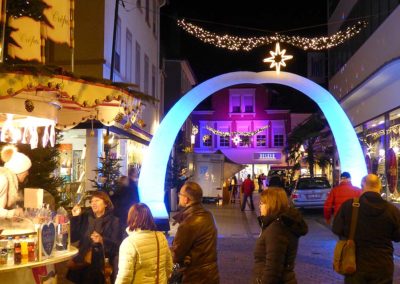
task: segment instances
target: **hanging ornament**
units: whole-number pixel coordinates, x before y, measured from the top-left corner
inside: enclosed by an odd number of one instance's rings
[[[49,127],[50,126],[46,125],[43,133],[42,140],[42,146],[44,149],[47,145],[47,144],[49,141],[50,136],[49,131]]]
[[[204,135],[202,139],[204,141],[202,142],[206,142],[211,139],[211,135]]]
[[[143,128],[147,125],[146,124],[143,119],[139,119],[137,122],[138,125],[142,128]]]
[[[89,134],[90,137],[94,137],[95,135],[95,133],[93,127],[93,118],[91,121],[91,130]]]
[[[280,46],[279,43],[280,42],[276,43],[275,52],[274,51],[270,51],[271,57],[266,58],[262,61],[271,63],[270,66],[270,68],[276,68],[276,73],[279,74],[281,66],[285,67],[286,65],[285,60],[289,60],[293,58],[293,56],[291,55],[285,55],[286,51],[286,49],[280,50]]]
[[[132,125],[130,121],[129,120],[123,125],[125,126],[123,126],[125,130],[129,130],[130,129]]]
[[[115,116],[114,121],[118,123],[122,121],[124,117],[124,114],[120,112]]]
[[[32,101],[32,100],[27,99],[26,101],[25,99],[25,103],[24,101],[26,111],[31,112],[34,110],[34,105]]]
[[[237,145],[242,141],[239,135],[237,135],[233,137],[232,140],[235,145]]]
[[[199,131],[198,128],[198,126],[196,125],[192,125],[192,135],[197,135]]]

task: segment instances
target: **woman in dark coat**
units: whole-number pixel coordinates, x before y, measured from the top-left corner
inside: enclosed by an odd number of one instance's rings
[[[104,278],[103,271],[105,258],[109,259],[111,266],[118,251],[120,240],[120,235],[119,220],[112,213],[113,209],[113,205],[108,195],[103,192],[93,192],[91,199],[91,209],[83,213],[81,209],[78,205],[72,209],[71,228],[71,242],[79,241],[79,253],[68,264],[69,270],[66,278],[75,283],[83,283],[87,284],[94,283],[104,283]],[[88,253],[91,249],[92,254],[90,258]]]
[[[254,283],[258,284],[275,283],[288,283],[293,284],[297,283],[295,275],[294,269],[299,237],[305,235],[308,231],[308,227],[299,211],[294,208],[290,208],[287,196],[283,188],[271,187],[269,189],[262,192],[260,200],[260,215],[259,220],[262,231],[256,243],[254,254],[255,261],[254,274]]]

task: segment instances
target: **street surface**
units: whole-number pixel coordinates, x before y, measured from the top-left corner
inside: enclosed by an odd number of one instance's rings
[[[238,204],[226,205],[227,206],[206,205],[207,208],[212,211],[215,217],[219,233],[218,246],[219,268],[221,280],[221,284],[251,283],[253,262],[253,252],[255,241],[261,231],[256,220],[257,215],[258,199],[256,193],[255,198],[255,203],[256,211],[253,212],[249,210],[242,213]],[[322,209],[315,209],[311,210],[302,210],[309,228],[309,232],[306,236],[301,238],[300,241],[295,270],[297,278],[299,284],[329,283],[343,283],[343,279],[341,275],[335,273],[332,268],[333,251],[337,239],[325,223],[322,214]],[[394,283],[400,283],[400,245],[395,243],[395,272]],[[176,226],[171,229],[171,236],[175,234]]]

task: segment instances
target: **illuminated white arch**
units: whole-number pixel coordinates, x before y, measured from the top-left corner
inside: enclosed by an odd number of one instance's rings
[[[361,178],[367,174],[367,170],[361,147],[352,125],[344,111],[333,96],[324,88],[306,78],[287,72],[282,72],[278,75],[275,71],[257,72],[234,72],[221,75],[205,81],[191,90],[175,104],[162,121],[151,142],[142,166],[139,181],[139,192],[141,201],[149,205],[156,218],[164,218],[168,216],[163,202],[164,198],[164,183],[168,159],[176,137],[182,125],[198,104],[217,91],[233,85],[244,84],[264,84],[271,83],[289,86],[303,93],[312,99],[321,109],[329,124],[335,140],[341,165],[341,170],[350,172],[355,184],[360,184]]]

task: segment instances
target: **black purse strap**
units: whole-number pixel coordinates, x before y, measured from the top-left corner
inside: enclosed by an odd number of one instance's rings
[[[353,240],[354,238],[356,227],[358,216],[358,210],[360,206],[359,199],[359,197],[355,197],[353,200],[352,207],[352,215],[350,229],[349,240]]]
[[[159,240],[157,234],[157,233],[155,230],[155,235],[157,243],[157,267],[156,280],[156,284],[159,284],[159,272],[160,256]]]

